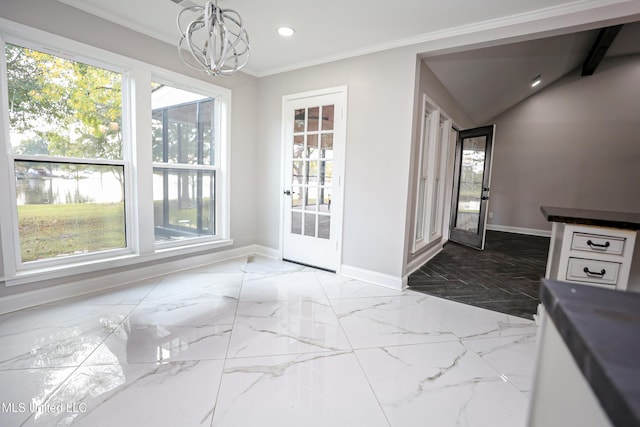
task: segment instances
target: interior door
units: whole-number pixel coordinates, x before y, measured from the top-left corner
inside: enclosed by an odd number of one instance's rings
[[[492,150],[495,129],[495,125],[460,131],[458,135],[455,158],[454,179],[450,229],[450,240],[478,249],[484,249],[487,211],[490,193],[490,178]]]
[[[338,268],[340,256],[340,243],[342,220],[342,186],[343,164],[346,130],[345,108],[346,104],[346,87],[338,90],[329,90],[322,94],[300,95],[283,98],[284,154],[283,230],[282,242],[283,259],[334,271]]]

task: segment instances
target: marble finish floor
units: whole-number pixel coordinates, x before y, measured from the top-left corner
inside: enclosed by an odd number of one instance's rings
[[[532,321],[410,291],[400,292],[289,263],[250,256],[174,274],[116,290],[11,313],[0,316],[0,426],[380,426],[468,426],[517,427],[525,423],[534,360],[536,327]]]

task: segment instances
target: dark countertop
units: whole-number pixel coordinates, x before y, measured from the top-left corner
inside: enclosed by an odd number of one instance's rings
[[[573,224],[590,225],[616,228],[634,230],[640,230],[640,213],[636,213],[579,209],[557,207],[541,206],[540,210],[548,221],[555,222],[560,222]]]
[[[551,318],[563,338],[577,365],[592,388],[613,425],[617,426],[640,426],[640,293],[624,292],[544,279],[539,293],[547,315]]]

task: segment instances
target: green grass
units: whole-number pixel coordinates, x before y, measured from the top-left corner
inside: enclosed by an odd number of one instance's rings
[[[69,255],[121,248],[126,247],[124,208],[124,203],[99,204],[94,203],[85,204],[39,204],[18,206],[20,244],[22,261],[26,262]]]

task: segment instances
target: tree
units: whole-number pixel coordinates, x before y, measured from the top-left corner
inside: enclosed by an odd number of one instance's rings
[[[122,158],[122,75],[112,71],[6,43],[7,70],[8,76],[10,125],[13,132],[22,135],[24,139],[18,144],[13,144],[12,150],[18,154],[41,154],[63,157],[113,160]],[[114,175],[122,185],[124,179],[121,168],[113,168]]]
[[[7,43],[6,50],[9,91],[10,124],[13,131],[27,135],[31,134],[48,142],[48,153],[54,156],[86,158],[115,159],[122,159],[122,135],[121,128],[122,102],[121,75],[115,72],[13,45]]]

